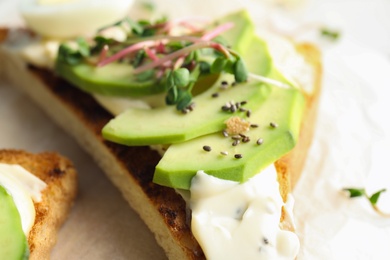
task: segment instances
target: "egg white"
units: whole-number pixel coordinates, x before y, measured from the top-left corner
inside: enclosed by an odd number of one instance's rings
[[[20,5],[20,11],[28,27],[37,33],[48,38],[57,38],[61,39],[74,37],[91,34],[101,27],[115,22],[126,16],[134,0],[59,0],[21,0]]]

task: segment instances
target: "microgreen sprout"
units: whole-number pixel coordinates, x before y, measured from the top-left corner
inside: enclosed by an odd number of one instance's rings
[[[381,194],[386,191],[386,189],[382,189],[378,191],[371,195],[368,195],[365,189],[363,188],[345,188],[342,190],[349,192],[349,197],[352,198],[360,197],[364,197],[369,200],[370,204],[375,211],[379,214],[386,217],[390,217],[390,213],[386,213],[382,211],[378,208],[377,203]]]
[[[334,41],[339,39],[340,35],[341,34],[337,31],[327,28],[324,27],[320,29],[320,32],[321,36],[322,36]]]
[[[172,20],[161,19],[153,23],[146,21],[135,21],[127,17],[109,26],[100,29],[92,45],[83,37],[76,40],[77,48],[71,48],[64,44],[60,45],[58,60],[73,65],[84,61],[90,64],[94,63],[98,67],[102,67],[114,62],[130,64],[133,68],[134,79],[141,82],[150,81],[161,86],[161,89],[166,91],[165,102],[169,105],[175,105],[177,109],[186,112],[193,110],[187,107],[192,103],[192,89],[198,79],[202,75],[225,73],[232,74],[234,78],[234,84],[247,81],[249,77],[259,81],[279,86],[286,87],[284,83],[249,73],[241,56],[229,47],[221,34],[234,27],[233,23],[227,22],[207,31],[205,26],[198,26],[210,21],[197,17]],[[103,31],[113,27],[121,29],[128,37],[122,41],[104,37]],[[184,35],[173,34],[175,28],[184,29]]]

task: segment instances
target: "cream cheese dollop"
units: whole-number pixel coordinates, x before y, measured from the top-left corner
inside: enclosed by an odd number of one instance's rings
[[[29,172],[19,165],[12,165],[8,164],[0,163],[0,184],[12,197],[20,215],[22,224],[22,228],[26,236],[28,235],[33,225],[34,225],[36,212],[35,211],[34,202],[41,202],[41,192],[46,188],[47,184],[34,175]]]
[[[279,259],[294,259],[299,252],[299,239],[295,233],[280,228],[281,211],[284,204],[279,191],[279,186],[275,167],[271,165],[253,178],[242,184],[236,182],[218,179],[203,172],[199,171],[193,179],[190,190],[191,194],[190,205],[192,212],[192,220],[191,225],[193,234],[203,249],[207,259]]]

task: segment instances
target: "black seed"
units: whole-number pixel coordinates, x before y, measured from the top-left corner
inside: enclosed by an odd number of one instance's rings
[[[259,145],[263,144],[264,140],[261,138],[260,138],[255,142]]]
[[[241,107],[239,108],[240,112],[246,112],[248,110],[246,109]]]
[[[241,133],[239,133],[239,136],[243,137],[243,138],[247,136]]]
[[[273,128],[277,128],[278,126],[279,125],[274,122],[270,122],[270,126]]]
[[[240,108],[241,104],[240,102],[236,102],[235,104],[236,108]]]
[[[264,244],[267,244],[265,245],[269,244],[269,240],[268,239],[264,237],[263,240]]]
[[[244,136],[242,140],[245,144],[246,143],[250,141],[250,138],[247,136],[245,138]]]
[[[222,81],[221,84],[220,88],[222,89],[226,89],[228,86],[229,85],[227,81]]]
[[[234,113],[234,111],[235,113],[237,109],[235,105],[232,105],[230,108],[230,112]]]
[[[240,104],[243,105],[247,104],[247,101],[245,100],[243,101],[241,101]]]
[[[229,111],[230,109],[230,107],[226,105],[225,105],[220,108],[224,111]]]
[[[193,101],[187,108],[191,111],[193,111],[194,107],[195,108],[196,105]]]
[[[237,83],[235,81],[231,83],[232,88],[233,87],[236,86]]]
[[[251,110],[247,110],[246,112],[246,116],[249,117],[251,116]]]
[[[237,146],[240,142],[240,140],[234,140],[234,143],[233,141],[232,146]]]
[[[219,93],[215,92],[217,93],[213,93],[212,96],[214,98],[218,97],[219,95]]]
[[[259,125],[257,124],[251,124],[250,127],[255,128],[259,127]]]
[[[243,157],[242,154],[236,154],[233,156],[237,159],[241,159]]]
[[[220,152],[222,155],[226,155],[224,156],[228,155],[228,152],[226,151],[222,151]]]
[[[210,146],[205,145],[204,147],[203,145],[203,150],[209,152],[212,150]]]
[[[237,135],[230,137],[234,140],[240,140],[241,138],[241,136]]]

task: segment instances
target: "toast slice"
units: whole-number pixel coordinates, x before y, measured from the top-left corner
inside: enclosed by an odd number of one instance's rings
[[[28,236],[28,242],[30,250],[30,260],[35,260],[50,259],[50,253],[56,242],[57,238],[57,234],[60,227],[66,219],[76,197],[77,183],[77,176],[76,171],[71,162],[66,158],[56,153],[47,152],[36,154],[29,153],[21,150],[0,150],[0,163],[12,164],[16,164],[20,165],[28,171],[36,176],[47,184],[46,188],[42,192],[42,200],[38,203],[34,203],[36,214],[35,222]]]
[[[159,154],[148,147],[129,147],[109,142],[103,139],[101,135],[101,129],[113,116],[104,109],[89,95],[72,86],[65,81],[57,77],[51,71],[35,67],[28,64],[16,54],[4,48],[0,48],[0,58],[7,62],[3,64],[3,75],[16,87],[20,88],[58,124],[71,134],[86,151],[92,155],[96,162],[103,170],[133,208],[140,216],[154,234],[157,241],[165,251],[169,259],[204,259],[205,257],[201,248],[192,234],[185,201],[173,189],[157,185],[152,182],[154,168],[160,160]],[[304,44],[296,47],[314,69],[315,75],[315,85],[311,93],[306,93],[306,105],[299,143],[291,152],[276,162],[282,198],[284,202],[299,178],[313,135],[320,88],[321,64],[318,50],[310,45]],[[282,221],[287,219],[285,210],[282,215]],[[289,225],[285,228],[292,229]]]

